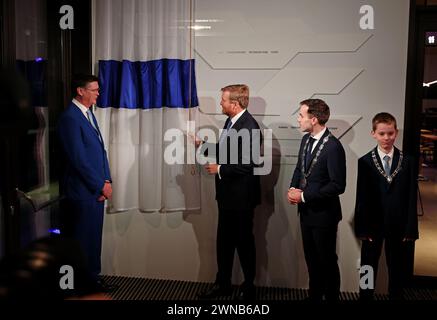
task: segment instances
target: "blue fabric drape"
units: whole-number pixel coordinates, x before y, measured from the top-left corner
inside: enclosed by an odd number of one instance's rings
[[[141,61],[133,62],[126,60],[121,61],[109,60],[99,60],[100,96],[96,105],[103,108],[107,107],[137,109],[135,108],[148,109],[167,107],[170,108],[189,108],[198,106],[198,101],[195,78],[195,65],[194,60],[166,59],[155,60],[143,62]]]

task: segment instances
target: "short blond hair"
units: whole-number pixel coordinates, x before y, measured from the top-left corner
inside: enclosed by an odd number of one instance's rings
[[[237,101],[241,107],[241,108],[245,109],[248,107],[249,101],[249,88],[247,85],[243,84],[235,84],[233,85],[229,85],[220,89],[223,92],[229,92],[230,96],[229,97],[231,101]]]

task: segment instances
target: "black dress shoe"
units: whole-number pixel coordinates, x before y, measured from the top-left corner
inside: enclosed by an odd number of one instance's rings
[[[394,301],[403,301],[404,299],[403,295],[401,294],[390,294],[389,292],[389,300]]]
[[[375,300],[374,296],[364,295],[360,295],[358,301],[362,303],[367,303],[374,302]]]
[[[245,301],[252,301],[256,300],[256,290],[254,285],[250,285],[248,286],[242,286],[239,293],[238,300]]]
[[[108,283],[102,279],[98,279],[96,283],[97,290],[101,292],[107,293],[115,291],[117,288],[118,290],[118,285]]]
[[[232,293],[232,289],[230,285],[224,285],[214,284],[212,287],[202,292],[197,295],[198,299],[213,299],[222,296],[230,296]]]
[[[309,296],[302,300],[306,303],[321,303],[323,301],[322,296],[310,296],[312,295]]]

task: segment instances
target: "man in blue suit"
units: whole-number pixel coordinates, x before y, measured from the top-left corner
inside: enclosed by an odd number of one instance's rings
[[[99,94],[98,78],[92,75],[77,75],[72,82],[72,91],[74,98],[68,107],[60,117],[57,128],[61,153],[62,175],[60,181],[60,195],[64,197],[61,206],[61,232],[64,236],[74,238],[79,242],[86,257],[92,275],[98,284],[100,280],[98,276],[101,270],[101,254],[102,232],[105,200],[112,197],[111,177],[107,155],[102,137],[96,120],[91,110],[91,106],[95,104]]]
[[[301,130],[306,133],[301,142],[298,161],[290,185],[287,197],[289,204],[297,205],[300,218],[304,253],[309,275],[309,295],[308,300],[317,302],[322,300],[323,296],[329,301],[335,301],[339,300],[340,282],[340,273],[338,265],[336,252],[337,226],[342,217],[339,195],[344,192],[346,184],[346,165],[345,152],[339,140],[333,136],[325,125],[329,118],[330,114],[329,106],[321,99],[308,99],[301,102],[298,122]]]

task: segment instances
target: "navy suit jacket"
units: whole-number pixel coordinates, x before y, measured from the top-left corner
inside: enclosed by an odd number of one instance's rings
[[[389,184],[375,166],[372,156],[372,150],[358,160],[358,172],[355,213],[354,222],[355,232],[357,237],[389,237],[418,239],[418,229],[417,206],[417,174],[415,171],[416,165],[414,159],[404,154],[399,173],[394,177],[392,182]],[[391,168],[391,175],[395,171],[400,160],[400,153],[399,149],[395,148]],[[384,168],[376,148],[374,149],[380,168]]]
[[[230,129],[230,132],[226,139],[227,143],[218,144],[212,145],[207,143],[206,146],[215,153],[217,164],[220,164],[220,179],[217,173],[215,177],[216,197],[219,209],[224,210],[252,210],[261,202],[260,189],[260,177],[254,174],[254,170],[259,164],[259,158],[255,159],[252,151],[255,147],[260,148],[262,143],[262,135],[260,131],[258,135],[252,130],[260,130],[259,125],[250,113],[246,110]],[[233,142],[230,136],[235,133],[234,137],[240,135],[237,140]],[[219,157],[226,151],[223,148],[227,145],[226,156]],[[228,117],[224,127],[226,128],[230,120]],[[248,144],[243,145],[243,141]],[[230,148],[233,146],[237,148]]]
[[[75,104],[71,103],[61,116],[58,123],[58,134],[62,157],[62,175],[60,183],[60,194],[69,199],[76,200],[88,200],[97,199],[100,195],[106,180],[111,180],[108,160],[103,141],[97,123],[93,114],[93,120],[98,130],[97,132],[78,107]]]
[[[307,185],[303,191],[305,203],[299,203],[298,208],[302,223],[306,225],[324,227],[335,225],[340,221],[342,217],[341,206],[339,196],[344,192],[346,184],[346,165],[345,152],[342,145],[336,137],[331,136],[325,145],[310,175],[307,179]],[[311,134],[306,134],[302,139],[299,152],[299,158],[289,187],[299,188],[299,184],[301,177],[301,166],[305,165],[301,161],[301,155],[305,152],[304,147],[307,140]],[[314,159],[315,155],[324,138],[330,133],[327,128],[324,134],[312,152],[310,159],[310,164]]]

